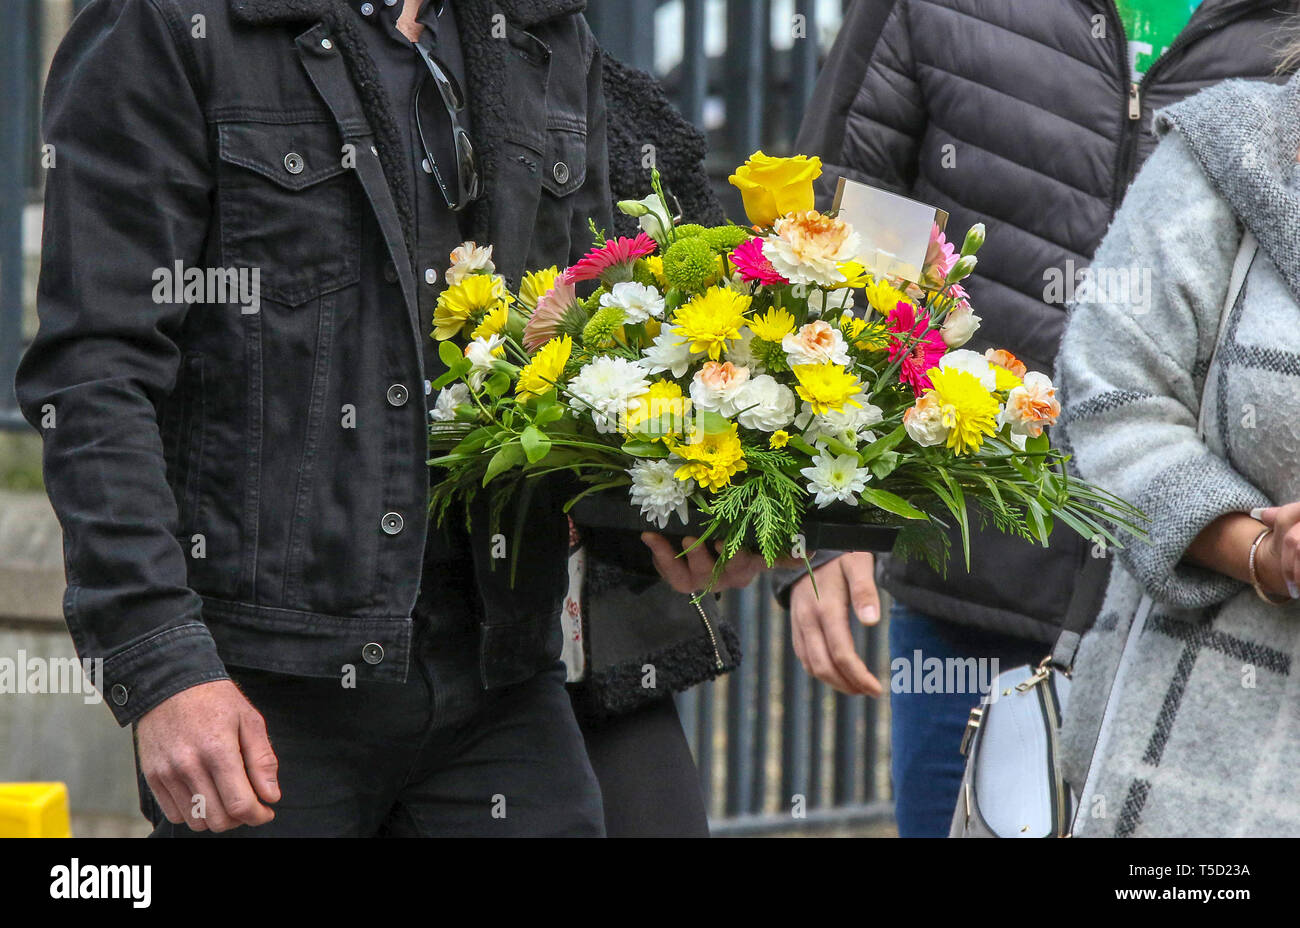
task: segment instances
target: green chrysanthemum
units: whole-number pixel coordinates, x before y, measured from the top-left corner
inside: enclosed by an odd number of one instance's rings
[[[643,260],[638,260],[633,268],[633,281],[640,284],[658,289],[660,287],[660,283],[656,276],[647,263]]]
[[[697,236],[679,240],[669,247],[664,256],[664,274],[670,288],[680,289],[684,292],[694,292],[705,289],[720,278],[720,270],[718,258],[707,242]]]
[[[725,225],[706,229],[699,236],[715,253],[722,254],[731,251],[747,240],[752,235],[745,227],[734,225]]]
[[[750,343],[750,349],[754,359],[758,362],[770,373],[777,373],[789,370],[786,353],[779,343],[757,338],[753,338]]]
[[[675,227],[675,235],[677,240],[681,240],[698,236],[706,231],[705,227],[699,224],[693,223],[687,223]]]
[[[584,347],[588,349],[612,345],[615,340],[615,335],[623,324],[625,316],[621,307],[614,306],[600,308],[590,319],[583,330],[582,341]]]

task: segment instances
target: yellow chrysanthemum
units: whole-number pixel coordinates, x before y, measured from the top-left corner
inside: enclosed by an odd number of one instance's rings
[[[1022,385],[1023,382],[1021,378],[1009,370],[994,363],[992,366],[996,377],[996,384],[995,388],[997,391],[1006,392]]]
[[[664,273],[664,267],[662,255],[647,255],[642,259],[653,275],[658,284],[661,289],[667,289],[667,282]]]
[[[519,299],[527,308],[530,312],[535,309],[538,299],[550,290],[559,276],[559,269],[555,266],[525,274],[522,279],[519,292]]]
[[[509,320],[509,311],[507,305],[503,302],[488,310],[480,323],[471,333],[471,338],[487,338],[493,335],[503,333]]]
[[[685,462],[674,472],[678,480],[694,479],[701,487],[715,492],[730,484],[731,478],[737,473],[748,469],[744,458],[737,425],[733,422],[728,431],[713,433],[705,433],[698,429],[693,430],[687,443],[673,443],[673,451]]]
[[[797,394],[811,406],[813,412],[819,415],[842,411],[845,405],[862,406],[853,398],[864,389],[858,379],[841,365],[830,362],[824,362],[819,364],[794,365],[792,370],[798,382],[796,388]]]
[[[755,337],[769,342],[780,343],[785,335],[792,333],[796,327],[793,315],[782,307],[772,307],[762,316],[749,320],[748,327],[753,333]]]
[[[457,284],[447,288],[439,298],[434,311],[434,338],[444,340],[458,336],[471,318],[488,312],[498,306],[505,306],[508,295],[502,279],[496,275],[472,274],[465,277]]]
[[[674,321],[681,335],[689,342],[691,351],[705,353],[713,360],[718,360],[728,343],[740,338],[740,327],[746,323],[744,312],[750,307],[751,297],[725,288],[711,288],[679,308],[674,315]]]
[[[838,269],[847,279],[843,282],[834,284],[831,289],[844,289],[848,288],[857,289],[866,287],[873,279],[865,267],[857,261],[848,261],[838,264]]]
[[[789,442],[790,437],[788,431],[781,429],[772,433],[769,439],[769,447],[772,449],[779,449],[785,447]]]
[[[890,284],[882,278],[873,278],[863,286],[867,302],[879,313],[886,316],[895,309],[899,301],[910,302],[905,293]]]
[[[526,400],[536,396],[540,396],[552,389],[559,380],[571,354],[572,348],[572,339],[568,334],[549,340],[520,372],[515,392],[519,398]]]
[[[625,432],[650,436],[656,439],[662,439],[682,434],[692,401],[684,396],[680,387],[674,382],[661,379],[652,384],[647,392],[629,401],[627,408],[627,414],[623,424]]]
[[[980,448],[985,437],[996,434],[999,405],[997,399],[983,387],[977,377],[965,370],[935,367],[927,371],[932,387],[925,395],[933,395],[939,405],[942,424],[949,430],[946,446],[958,454],[973,452]]]
[[[887,347],[889,340],[889,333],[884,327],[878,324],[869,322],[861,317],[842,315],[839,321],[839,326],[848,341],[861,351],[882,350]]]

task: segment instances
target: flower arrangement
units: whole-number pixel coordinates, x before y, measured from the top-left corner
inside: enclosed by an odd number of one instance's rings
[[[489,249],[468,242],[455,251],[432,331],[447,370],[432,383],[431,464],[445,470],[431,497],[439,520],[493,483],[494,510],[533,478],[565,471],[576,479],[570,505],[589,493],[618,492],[644,516],[647,530],[687,522],[692,508],[705,521],[701,539],[721,539],[720,567],[745,545],[760,552],[769,565],[799,549],[800,528],[830,507],[866,524],[897,526],[897,554],[923,556],[941,569],[948,559],[946,526],[959,526],[968,565],[971,513],[1006,532],[1047,544],[1054,522],[1117,547],[1116,526],[1141,535],[1142,514],[1122,500],[1069,476],[1043,430],[1055,424],[1061,410],[1051,380],[1001,349],[979,353],[963,348],[980,325],[961,282],[974,272],[985,229],[973,226],[958,249],[935,224],[918,281],[878,276],[858,261],[859,235],[845,219],[814,209],[813,182],[822,170],[817,157],[772,158],[758,151],[730,179],[742,195],[750,226],[675,224],[657,173],[648,197],[617,204],[641,226],[636,237],[609,238],[593,227],[593,248],[571,267],[534,270],[513,293],[494,268]]]

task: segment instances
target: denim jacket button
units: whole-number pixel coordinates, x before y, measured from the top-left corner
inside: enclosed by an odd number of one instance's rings
[[[553,175],[557,183],[562,184],[566,184],[570,176],[570,170],[567,164],[562,161],[557,161],[553,168]]]
[[[380,663],[384,657],[384,650],[382,646],[374,641],[363,646],[362,653],[362,658],[367,664],[376,665]]]
[[[395,512],[389,512],[384,514],[381,521],[382,528],[385,533],[391,535],[395,535],[401,532],[404,526],[404,521],[401,515]]]
[[[284,157],[284,165],[286,170],[291,174],[296,175],[301,173],[304,168],[304,162],[302,157],[296,152],[289,152]]]
[[[129,698],[129,694],[127,689],[123,684],[119,683],[113,685],[110,691],[110,695],[112,700],[117,706],[121,707],[126,705]]]
[[[400,407],[406,404],[409,397],[408,389],[401,384],[392,384],[387,391],[387,399],[390,404],[395,407]]]

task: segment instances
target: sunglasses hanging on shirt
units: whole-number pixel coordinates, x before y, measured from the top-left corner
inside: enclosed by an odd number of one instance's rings
[[[466,96],[453,75],[432,53],[428,30],[414,44],[428,70],[416,88],[414,102],[416,129],[425,157],[426,171],[433,176],[449,209],[458,212],[463,210],[477,199],[480,193],[480,178],[473,146],[458,117],[466,108]],[[450,124],[453,159],[455,163],[455,187],[449,186],[445,163],[440,162],[428,140],[434,128],[425,124],[421,99],[431,94],[430,85],[434,86],[442,101]]]

